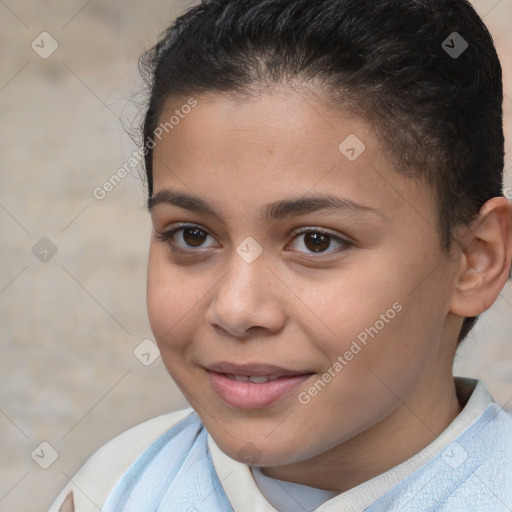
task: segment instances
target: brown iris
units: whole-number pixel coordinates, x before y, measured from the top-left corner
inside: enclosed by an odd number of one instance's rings
[[[188,228],[183,230],[183,238],[187,244],[191,246],[196,247],[200,246],[205,240],[208,235],[203,231],[199,229],[195,228]]]
[[[329,248],[330,244],[330,236],[319,233],[304,233],[304,243],[308,249],[314,252],[319,252]]]

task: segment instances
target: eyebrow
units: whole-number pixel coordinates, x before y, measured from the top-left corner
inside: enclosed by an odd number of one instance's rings
[[[371,213],[386,219],[387,217],[383,212],[375,208],[360,204],[351,200],[331,195],[317,195],[281,200],[265,205],[261,211],[262,217],[268,220],[280,220],[289,216],[298,216],[318,212],[328,212],[336,211]],[[215,205],[201,198],[186,193],[163,189],[148,199],[148,209],[150,213],[158,204],[170,204],[200,214],[222,219],[221,210]]]

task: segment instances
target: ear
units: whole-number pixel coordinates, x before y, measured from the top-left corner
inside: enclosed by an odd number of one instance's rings
[[[456,276],[455,289],[452,298],[450,312],[465,317],[477,316],[487,310],[495,301],[506,283],[509,276],[512,256],[512,203],[504,197],[495,197],[486,202],[481,209],[478,217],[469,227],[460,241],[460,267]]]

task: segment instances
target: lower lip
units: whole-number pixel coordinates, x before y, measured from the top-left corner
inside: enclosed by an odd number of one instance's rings
[[[311,374],[287,376],[281,377],[275,380],[262,383],[253,383],[249,381],[238,381],[228,377],[225,374],[209,371],[210,380],[214,389],[221,398],[230,405],[239,409],[255,409],[267,407],[285,396],[290,394],[300,384],[312,376]]]

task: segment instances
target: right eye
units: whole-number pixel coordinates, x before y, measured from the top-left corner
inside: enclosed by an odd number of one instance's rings
[[[180,225],[163,232],[157,232],[156,237],[157,239],[167,243],[173,251],[181,253],[196,253],[200,251],[194,249],[194,248],[205,249],[209,249],[217,245],[204,245],[208,238],[208,237],[213,238],[208,232],[198,225]]]

